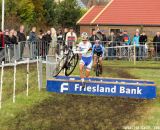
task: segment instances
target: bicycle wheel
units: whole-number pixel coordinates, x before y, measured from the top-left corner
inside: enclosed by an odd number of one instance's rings
[[[74,54],[73,51],[70,56],[69,54],[69,57],[65,65],[65,75],[67,76],[71,75],[75,68],[78,62],[79,57],[78,54]]]
[[[97,63],[96,68],[96,76],[99,76],[100,74],[100,67],[99,63]]]
[[[57,61],[57,63],[54,71],[53,74],[54,77],[58,76],[60,72],[64,69],[66,63],[67,57],[65,54],[62,58],[58,58]]]

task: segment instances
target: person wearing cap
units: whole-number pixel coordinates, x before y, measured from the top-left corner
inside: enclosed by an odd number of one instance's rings
[[[87,77],[87,79],[90,75],[90,73],[92,66],[93,61],[92,56],[93,55],[92,52],[92,45],[88,40],[88,34],[85,32],[84,31],[81,35],[82,41],[79,43],[78,48],[78,52],[81,58],[79,66],[80,72],[80,77],[82,82],[82,86],[84,89],[85,85],[84,78],[85,77]],[[83,71],[83,70],[85,66],[85,72],[86,70],[85,74],[87,75],[84,76]]]

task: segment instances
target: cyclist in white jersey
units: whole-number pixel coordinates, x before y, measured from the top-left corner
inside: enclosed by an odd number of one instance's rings
[[[85,86],[84,77],[86,77],[88,78],[90,75],[90,73],[92,66],[93,61],[92,54],[93,56],[92,51],[92,46],[90,42],[88,40],[88,34],[85,32],[84,32],[81,34],[82,40],[79,44],[78,47],[79,52],[77,53],[79,53],[81,58],[79,67],[80,69],[80,76],[82,83],[82,87],[84,88]],[[85,66],[86,73],[85,73],[86,75],[84,76],[83,71],[83,70]]]

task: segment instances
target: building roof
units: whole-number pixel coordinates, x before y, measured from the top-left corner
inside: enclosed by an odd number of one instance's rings
[[[92,11],[85,16],[79,22],[79,24],[87,24],[85,23],[96,25],[96,24],[103,25],[160,25],[160,14],[159,16],[160,8],[160,0],[111,0],[109,4],[99,10],[98,10],[96,6],[94,11],[96,12],[94,15]],[[88,20],[87,21],[87,22],[84,21]]]
[[[82,17],[77,23],[78,24],[90,24],[93,19],[94,19],[96,15],[98,15],[100,11],[105,7],[103,6],[92,6]]]

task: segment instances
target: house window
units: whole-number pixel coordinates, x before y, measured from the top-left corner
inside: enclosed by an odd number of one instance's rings
[[[110,32],[114,32],[114,34],[120,33],[121,29],[110,29]]]

